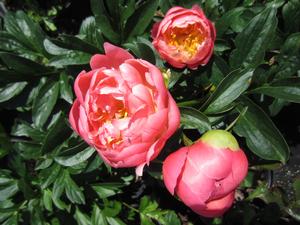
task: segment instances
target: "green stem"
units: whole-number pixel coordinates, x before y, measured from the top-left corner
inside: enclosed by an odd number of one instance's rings
[[[135,211],[135,212],[140,214],[140,211],[135,208],[124,202],[122,202],[123,205],[134,211]]]
[[[187,137],[183,132],[182,135],[183,142],[185,146],[189,146],[193,144],[193,141]]]

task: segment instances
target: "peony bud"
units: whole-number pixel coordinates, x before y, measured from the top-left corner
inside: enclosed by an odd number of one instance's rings
[[[167,188],[172,195],[176,194],[184,203],[194,211],[199,214],[206,217],[215,217],[223,215],[225,211],[229,209],[233,203],[235,190],[245,177],[248,169],[248,162],[246,156],[239,146],[236,140],[232,134],[226,131],[220,130],[211,130],[204,134],[197,142],[190,146],[184,147],[169,155],[165,160],[163,164],[163,176],[164,182]]]

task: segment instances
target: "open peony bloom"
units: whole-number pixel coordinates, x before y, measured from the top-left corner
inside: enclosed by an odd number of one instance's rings
[[[163,59],[176,68],[182,68],[186,66],[191,69],[197,69],[198,66],[207,64],[213,52],[215,37],[216,39],[216,33],[214,25],[207,19],[202,10],[198,5],[194,5],[191,10],[180,7],[174,7],[169,10],[162,21],[154,24],[151,34],[153,39],[152,43]]]
[[[121,167],[137,167],[137,175],[141,175],[143,167],[156,157],[163,147],[167,139],[175,132],[179,125],[180,119],[180,115],[177,105],[164,85],[164,81],[160,70],[153,65],[141,59],[134,59],[133,56],[123,49],[107,43],[104,43],[105,55],[96,54],[91,58],[90,65],[92,70],[88,72],[83,71],[78,76],[75,81],[74,87],[77,98],[74,102],[69,115],[69,120],[72,127],[85,141],[96,149],[106,163],[116,168]]]
[[[163,163],[163,177],[165,185],[171,194],[175,194],[189,207],[194,211],[199,214],[206,217],[214,217],[221,216],[226,210],[230,208],[233,202],[235,190],[247,174],[248,168],[248,162],[244,152],[240,149],[236,140],[229,132],[221,130],[211,130],[204,134],[197,142],[190,146],[182,148],[168,156]]]

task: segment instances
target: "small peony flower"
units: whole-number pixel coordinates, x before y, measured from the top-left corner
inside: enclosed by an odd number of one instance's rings
[[[183,68],[186,66],[191,69],[197,69],[198,66],[207,64],[213,52],[215,37],[216,39],[216,33],[214,25],[207,19],[202,10],[198,5],[194,5],[191,10],[180,7],[174,7],[169,10],[162,21],[155,24],[152,29],[151,35],[153,39],[152,43],[163,59],[176,68]]]
[[[95,148],[106,163],[116,168],[121,167],[137,167],[136,171],[137,175],[141,175],[143,167],[156,157],[163,147],[167,139],[175,132],[179,125],[180,121],[180,116],[178,108],[175,102],[166,88],[164,82],[162,75],[158,68],[146,61],[139,59],[134,59],[133,56],[123,49],[107,43],[104,43],[105,55],[96,54],[91,59],[90,63],[92,71],[87,72],[83,71],[78,76],[75,81],[74,87],[77,98],[74,102],[69,115],[69,120],[72,127],[87,143]]]
[[[168,156],[163,163],[163,177],[165,185],[171,194],[175,194],[189,207],[195,212],[206,217],[215,217],[223,215],[225,211],[229,209],[233,203],[235,190],[247,174],[248,166],[248,162],[244,153],[240,148],[235,138],[229,132],[221,130],[211,130],[204,134],[199,141],[190,146],[182,148]]]

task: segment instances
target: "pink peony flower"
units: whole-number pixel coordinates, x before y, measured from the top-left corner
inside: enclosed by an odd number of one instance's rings
[[[163,147],[167,139],[175,132],[179,125],[180,121],[180,116],[178,108],[175,102],[166,88],[160,70],[153,65],[141,59],[134,59],[133,56],[123,49],[107,43],[104,43],[105,55],[97,54],[91,58],[90,65],[92,70],[88,72],[82,71],[75,80],[74,88],[77,99],[75,100],[69,115],[69,120],[72,127],[87,143],[95,148],[106,163],[116,168],[121,167],[137,167],[136,172],[141,176],[143,167],[156,157]]]
[[[186,66],[191,69],[197,69],[198,66],[207,64],[213,52],[215,37],[216,39],[216,33],[214,25],[207,19],[202,10],[198,5],[194,5],[191,10],[180,7],[174,7],[169,10],[162,21],[155,24],[152,29],[151,35],[153,39],[153,44],[163,59],[176,68],[182,68]]]
[[[199,141],[190,146],[182,148],[168,156],[163,163],[163,177],[165,185],[171,194],[175,194],[189,207],[194,211],[199,214],[206,217],[212,217],[221,216],[226,210],[230,208],[233,202],[235,190],[247,174],[248,166],[248,162],[244,152],[240,149],[236,140],[229,132],[221,130],[211,130],[204,134]]]

